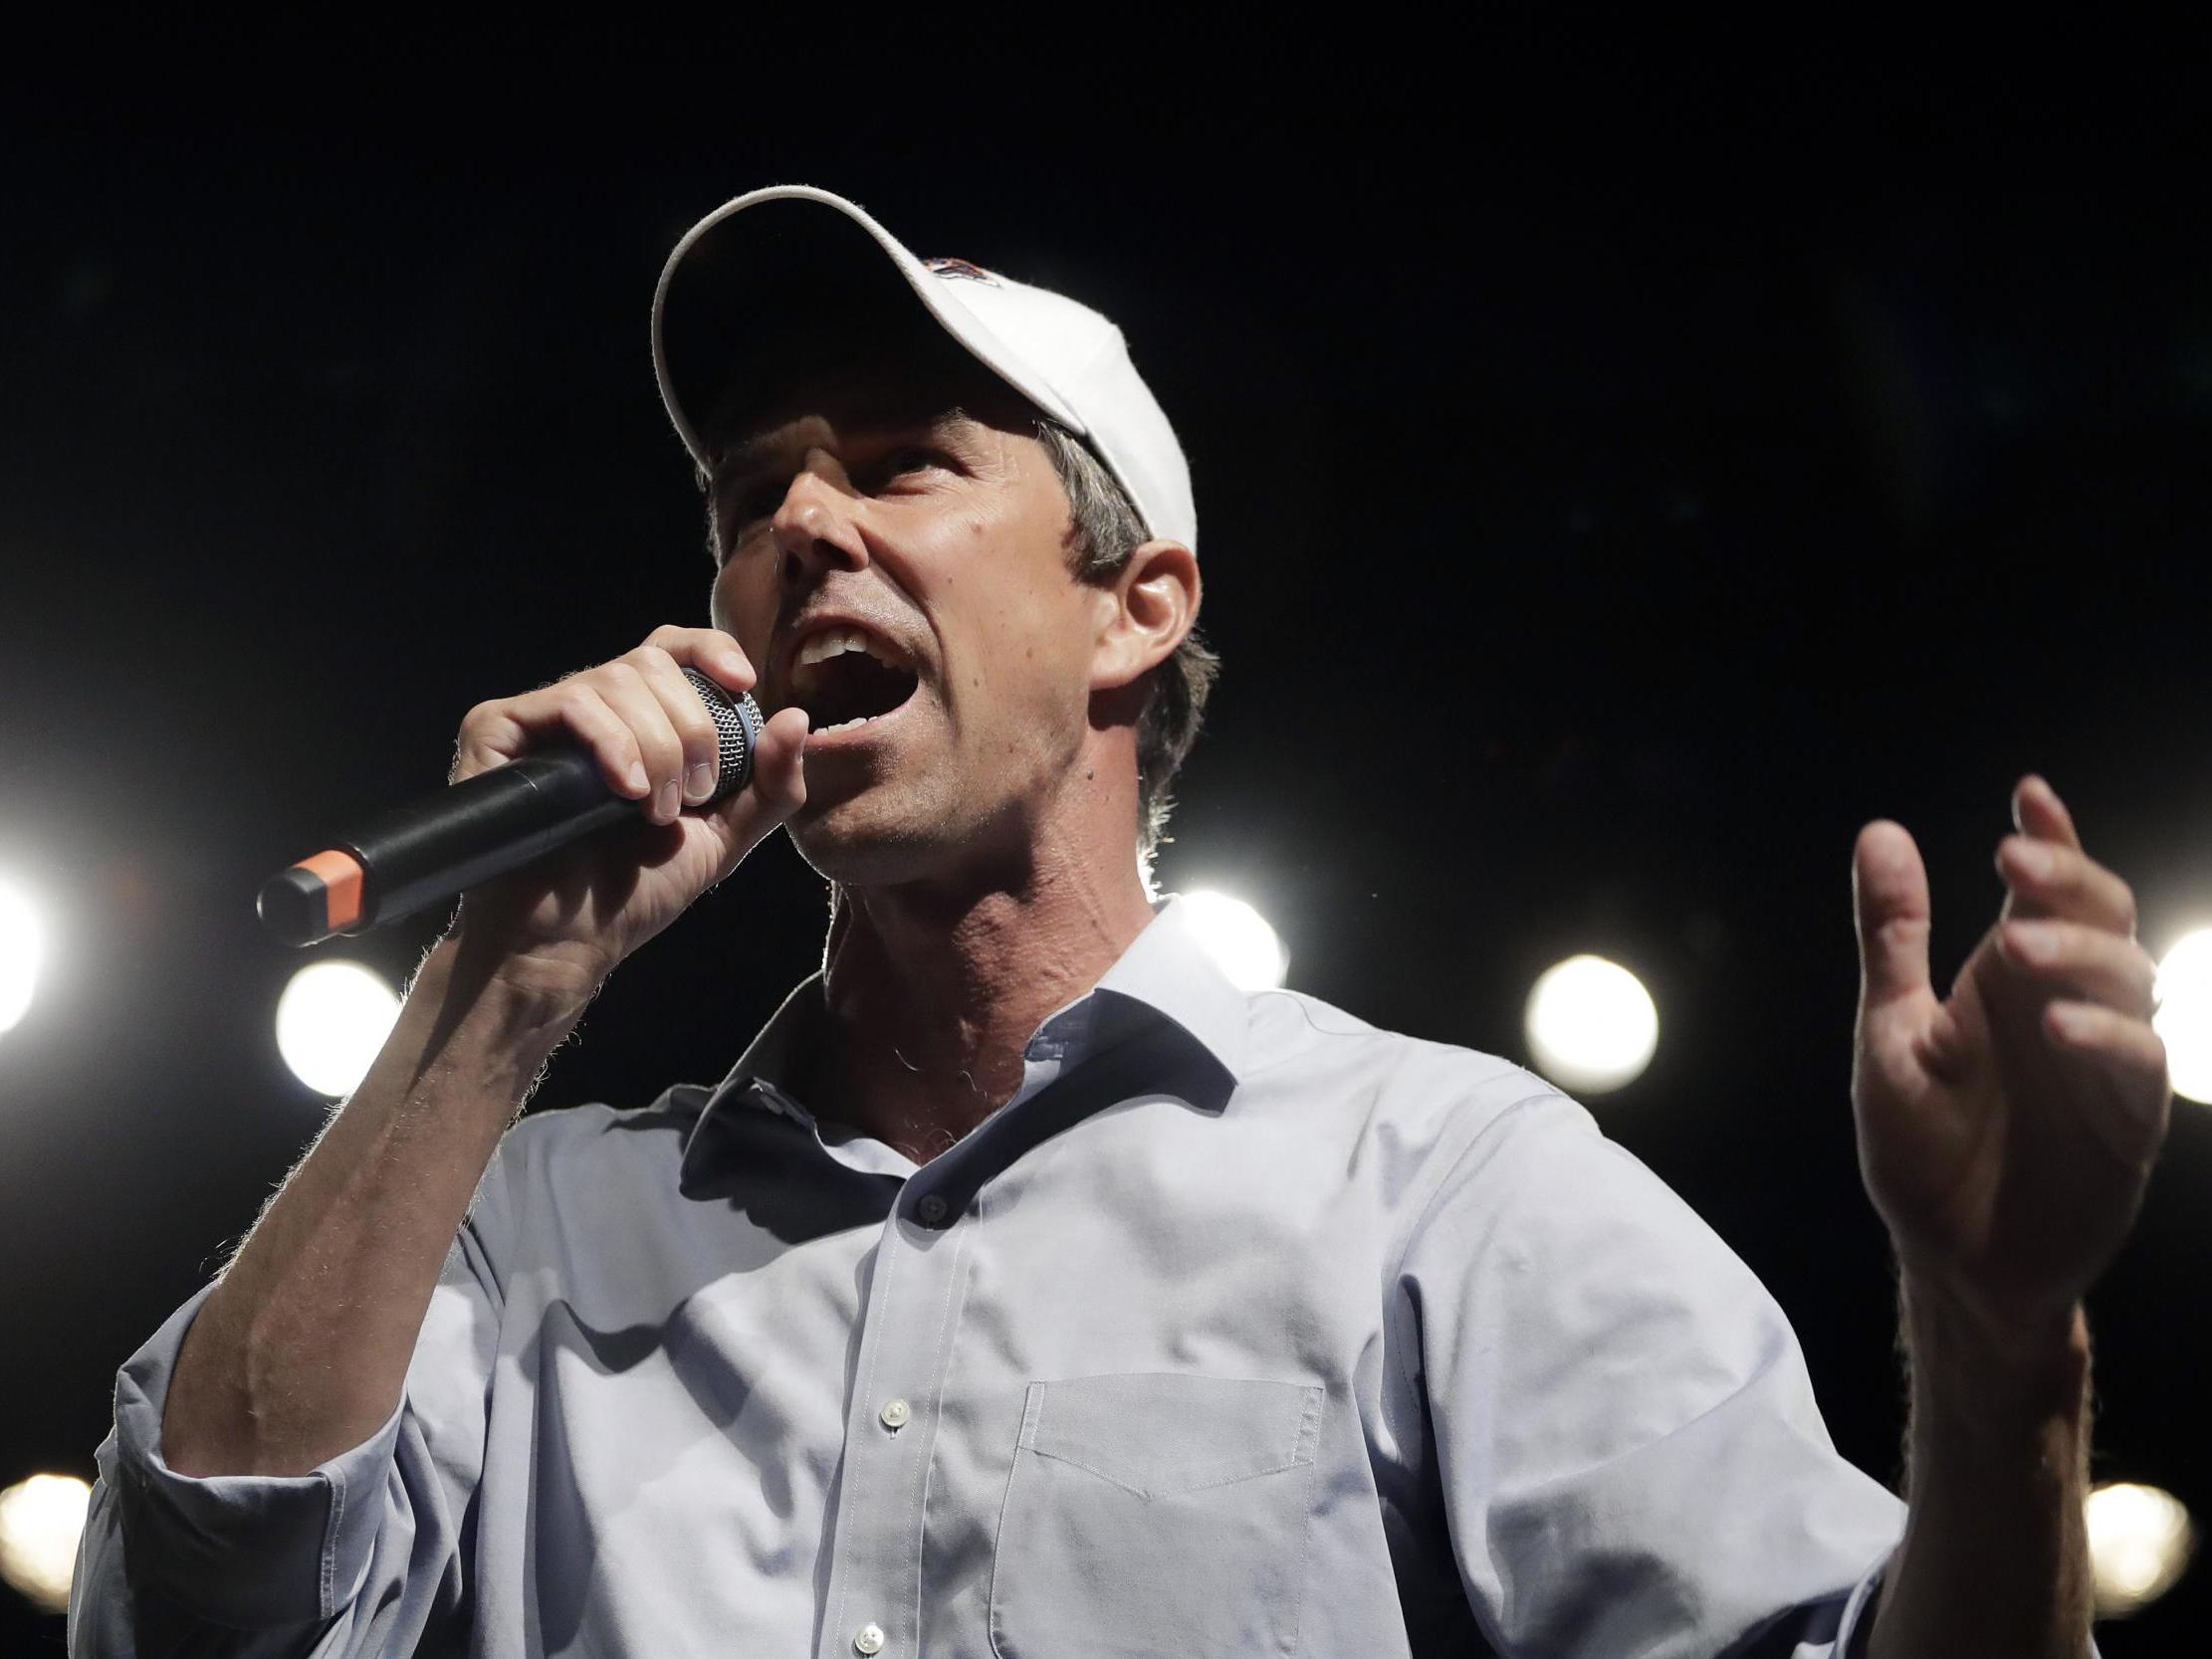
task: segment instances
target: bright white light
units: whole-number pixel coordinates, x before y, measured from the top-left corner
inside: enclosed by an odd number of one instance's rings
[[[0,1491],[0,1576],[36,1605],[49,1612],[66,1612],[77,1550],[88,1512],[91,1487],[76,1477],[39,1474]]]
[[[327,959],[308,964],[295,974],[280,998],[276,1013],[276,1035],[282,1057],[300,1080],[318,1093],[335,1099],[354,1090],[390,1032],[400,1007],[396,993],[372,971],[354,962]]]
[[[1565,1089],[1601,1094],[1625,1086],[1643,1072],[1657,1047],[1658,1015],[1650,994],[1635,975],[1615,962],[1585,953],[1559,962],[1540,975],[1530,992],[1525,1015],[1525,1036],[1538,1072]]]
[[[2166,954],[2157,970],[2156,993],[2160,1002],[2151,1022],[2166,1048],[2174,1093],[2190,1100],[2212,1105],[2212,928],[2186,933]]]
[[[2194,1545],[2194,1530],[2186,1508],[2169,1494],[2154,1487],[2120,1483],[2099,1485],[2087,1499],[2086,1515],[2098,1616],[2132,1613],[2158,1597],[2176,1581],[2187,1563]]]
[[[1247,903],[1215,891],[1198,891],[1182,896],[1198,940],[1232,982],[1246,991],[1276,987],[1283,983],[1288,961],[1286,949],[1269,924]]]
[[[44,930],[42,921],[26,896],[11,884],[0,882],[0,1033],[19,1023],[31,1002],[44,952]]]

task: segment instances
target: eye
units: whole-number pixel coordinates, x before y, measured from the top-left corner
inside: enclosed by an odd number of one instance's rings
[[[746,539],[778,511],[787,492],[787,482],[771,477],[739,488],[727,496],[722,516],[733,543]]]
[[[906,474],[934,469],[943,465],[946,458],[935,451],[916,444],[895,449],[885,456],[875,469],[881,480],[886,482]]]
[[[741,522],[750,523],[773,516],[779,508],[786,493],[786,485],[780,480],[768,480],[752,486],[741,493],[738,499],[738,518]]]

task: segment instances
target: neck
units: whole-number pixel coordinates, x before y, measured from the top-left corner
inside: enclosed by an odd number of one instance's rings
[[[821,1113],[890,1144],[920,1163],[949,1148],[1013,1095],[1023,1076],[1023,1048],[1045,1016],[1091,989],[1153,918],[1132,848],[1123,846],[1118,857],[1099,857],[1096,849],[1040,849],[1016,877],[955,885],[927,882],[835,891],[823,972],[828,1028],[808,1067],[809,1096]]]

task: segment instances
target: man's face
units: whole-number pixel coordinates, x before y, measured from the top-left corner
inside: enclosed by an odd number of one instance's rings
[[[718,465],[714,488],[723,543],[712,599],[712,620],[739,640],[761,676],[757,696],[769,712],[796,703],[809,709],[805,806],[789,825],[794,842],[817,872],[851,886],[954,876],[964,867],[1023,859],[1068,779],[1087,730],[1090,658],[1112,596],[1070,574],[1067,498],[1021,404],[999,387],[913,373],[840,376],[831,388],[792,400]]]

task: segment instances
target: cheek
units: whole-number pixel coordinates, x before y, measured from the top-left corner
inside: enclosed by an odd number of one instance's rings
[[[762,584],[756,574],[747,568],[734,564],[726,565],[717,575],[710,590],[709,623],[736,639],[754,663],[757,673],[763,668],[773,618],[773,601],[765,607],[758,592]]]
[[[992,503],[992,510],[952,513],[907,546],[912,556],[902,572],[925,608],[935,613],[947,648],[952,697],[968,704],[963,719],[1034,728],[1048,723],[1055,730],[1086,710],[1093,610],[1071,589],[1061,539],[1065,511],[1053,482],[1048,500]]]
[[[987,698],[1024,725],[1048,726],[1056,732],[1071,722],[1080,722],[1088,708],[1088,637],[1078,619],[1070,615],[1065,594],[1029,594],[996,608],[991,620],[991,635],[977,656],[974,674]]]

